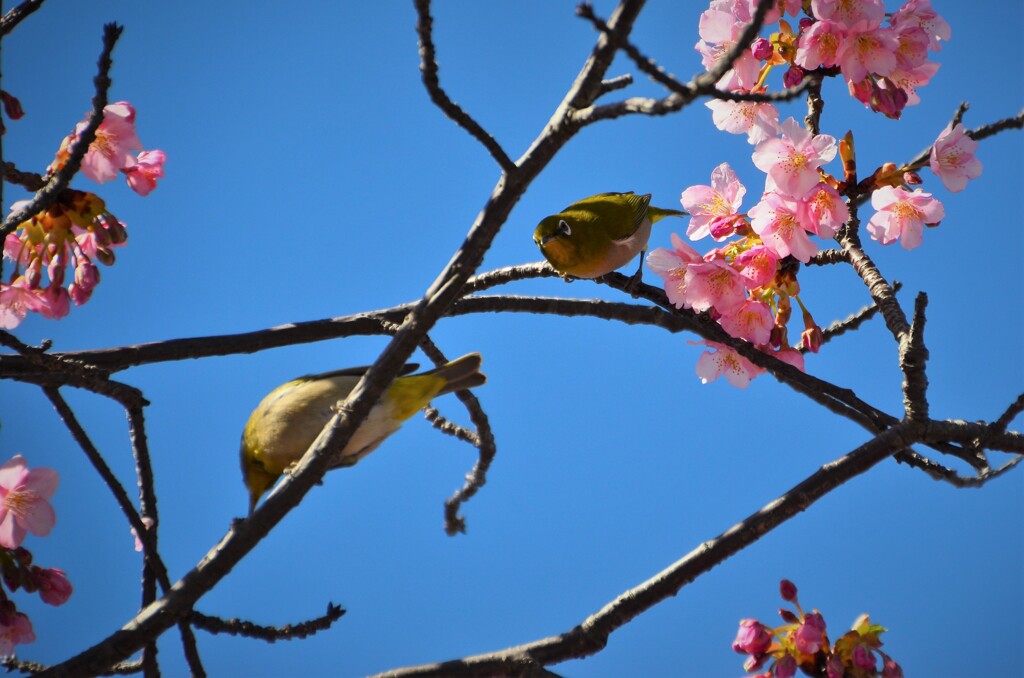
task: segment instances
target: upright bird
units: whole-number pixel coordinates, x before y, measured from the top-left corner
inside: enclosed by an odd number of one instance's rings
[[[300,459],[335,413],[335,405],[346,398],[369,367],[363,366],[301,377],[288,382],[271,391],[252,412],[243,431],[240,450],[243,479],[249,491],[251,514],[262,495],[270,489],[285,470]],[[485,383],[486,377],[479,371],[482,361],[480,354],[471,353],[429,371],[410,375],[419,365],[408,364],[389,387],[347,444],[340,459],[332,468],[351,466],[372,451],[405,421],[439,395],[475,387]]]
[[[598,194],[573,203],[563,210],[542,220],[535,230],[534,240],[549,263],[562,274],[583,278],[595,278],[620,268],[629,262],[639,253],[646,252],[652,224],[667,216],[684,216],[686,212],[650,206],[651,194],[638,195],[632,192]],[[643,260],[630,282],[632,286],[642,275]]]

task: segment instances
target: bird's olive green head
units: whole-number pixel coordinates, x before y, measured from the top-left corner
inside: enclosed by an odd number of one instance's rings
[[[580,260],[580,251],[581,233],[579,229],[573,230],[573,219],[561,213],[544,218],[535,230],[534,240],[545,257],[555,269],[564,272],[571,268]]]
[[[261,496],[267,492],[274,484],[280,475],[269,472],[257,458],[253,450],[249,448],[244,438],[241,449],[241,463],[244,482],[249,491],[250,499],[249,514],[252,514]]]

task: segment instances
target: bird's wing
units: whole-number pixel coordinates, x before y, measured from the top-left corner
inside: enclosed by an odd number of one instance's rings
[[[641,226],[646,218],[651,198],[651,194],[638,195],[631,192],[619,194],[607,194],[618,196],[615,202],[617,213],[614,221],[615,225],[612,237],[616,240],[624,240],[633,236]]]
[[[359,366],[314,374],[306,375],[297,378],[293,381],[303,381],[344,376],[360,376],[369,370],[371,366]],[[403,376],[412,372],[419,368],[419,365],[415,363],[408,363],[402,369],[399,376]]]

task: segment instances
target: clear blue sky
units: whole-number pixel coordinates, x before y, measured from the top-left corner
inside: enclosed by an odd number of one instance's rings
[[[465,508],[469,534],[451,538],[442,531],[442,505],[474,462],[473,452],[416,418],[357,468],[332,474],[197,607],[206,613],[276,625],[317,617],[331,600],[349,611],[328,634],[277,645],[197,634],[210,675],[356,675],[499,649],[562,632],[865,440],[866,434],[765,376],[744,392],[722,383],[701,386],[689,337],[589,320],[503,315],[442,320],[433,336],[450,356],[480,350],[490,382],[478,392],[493,424],[499,449],[486,486]],[[9,125],[3,152],[23,170],[43,170],[60,140],[87,111],[103,22],[118,21],[127,27],[115,54],[111,99],[133,102],[143,144],[168,153],[167,177],[152,195],[141,199],[122,185],[75,184],[99,193],[129,228],[130,240],[89,303],[59,322],[30,318],[16,333],[27,343],[52,337],[56,350],[97,348],[172,338],[240,332],[381,308],[418,298],[454,252],[499,175],[488,153],[431,105],[420,82],[412,3],[118,2],[51,2],[3,41],[4,88],[21,98],[27,117]],[[1018,471],[979,490],[957,490],[890,461],[840,489],[611,637],[605,652],[552,668],[565,676],[738,676],[743,659],[729,649],[740,617],[773,620],[779,578],[794,579],[806,606],[821,609],[835,638],[863,611],[890,629],[883,640],[909,676],[1024,675],[1024,474]],[[926,171],[926,186],[945,202],[946,220],[913,252],[867,244],[886,276],[905,282],[904,302],[927,290],[932,415],[972,420],[996,418],[1024,386],[1020,195],[1024,173],[1021,132],[1008,132],[982,144],[984,175],[954,196]],[[225,358],[142,367],[120,374],[153,402],[146,412],[159,496],[162,553],[175,579],[192,567],[247,508],[236,451],[244,419],[266,391],[295,375],[372,362],[386,340],[354,338]],[[54,609],[18,593],[40,639],[18,655],[44,663],[59,661],[108,635],[137,612],[140,561],[124,518],[37,388],[3,381],[0,456],[19,453],[62,474],[53,536],[28,540],[40,564],[65,568],[76,589],[67,605]],[[567,2],[439,2],[434,8],[441,78],[449,93],[518,157],[543,127],[597,38]],[[658,206],[676,207],[680,193],[727,159],[749,187],[746,209],[761,184],[745,139],[714,131],[708,109],[698,105],[672,117],[624,119],[591,127],[570,143],[520,201],[483,263],[485,269],[540,259],[530,237],[538,219],[581,197],[603,191],[651,191]],[[954,31],[937,76],[900,123],[870,113],[829,80],[822,129],[837,137],[854,129],[861,171],[911,158],[933,141],[963,100],[970,128],[1017,113],[1024,102],[1018,41],[1024,22],[1020,3],[979,4],[933,0]],[[899,416],[900,378],[892,339],[877,320],[807,359],[808,370]],[[651,1],[635,27],[634,42],[683,79],[698,71],[697,16],[703,4]],[[124,417],[114,405],[88,393],[65,393],[124,484],[135,487]],[[803,296],[823,324],[868,304],[866,290],[847,268],[804,271]],[[542,280],[509,288],[508,293],[623,298],[591,283]],[[173,631],[160,644],[165,676],[186,671]],[[638,75],[629,95],[659,93],[622,58],[609,71]],[[668,247],[670,228],[682,233],[686,222],[662,221],[651,245]],[[466,418],[451,397],[434,403],[455,418]],[[794,102],[782,114],[803,117],[805,106]],[[605,17],[614,3],[594,3]]]

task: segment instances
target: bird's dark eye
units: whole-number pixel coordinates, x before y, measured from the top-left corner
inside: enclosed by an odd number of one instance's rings
[[[560,220],[558,226],[558,232],[563,235],[567,237],[571,236],[572,232],[571,228],[568,223],[564,220]]]

